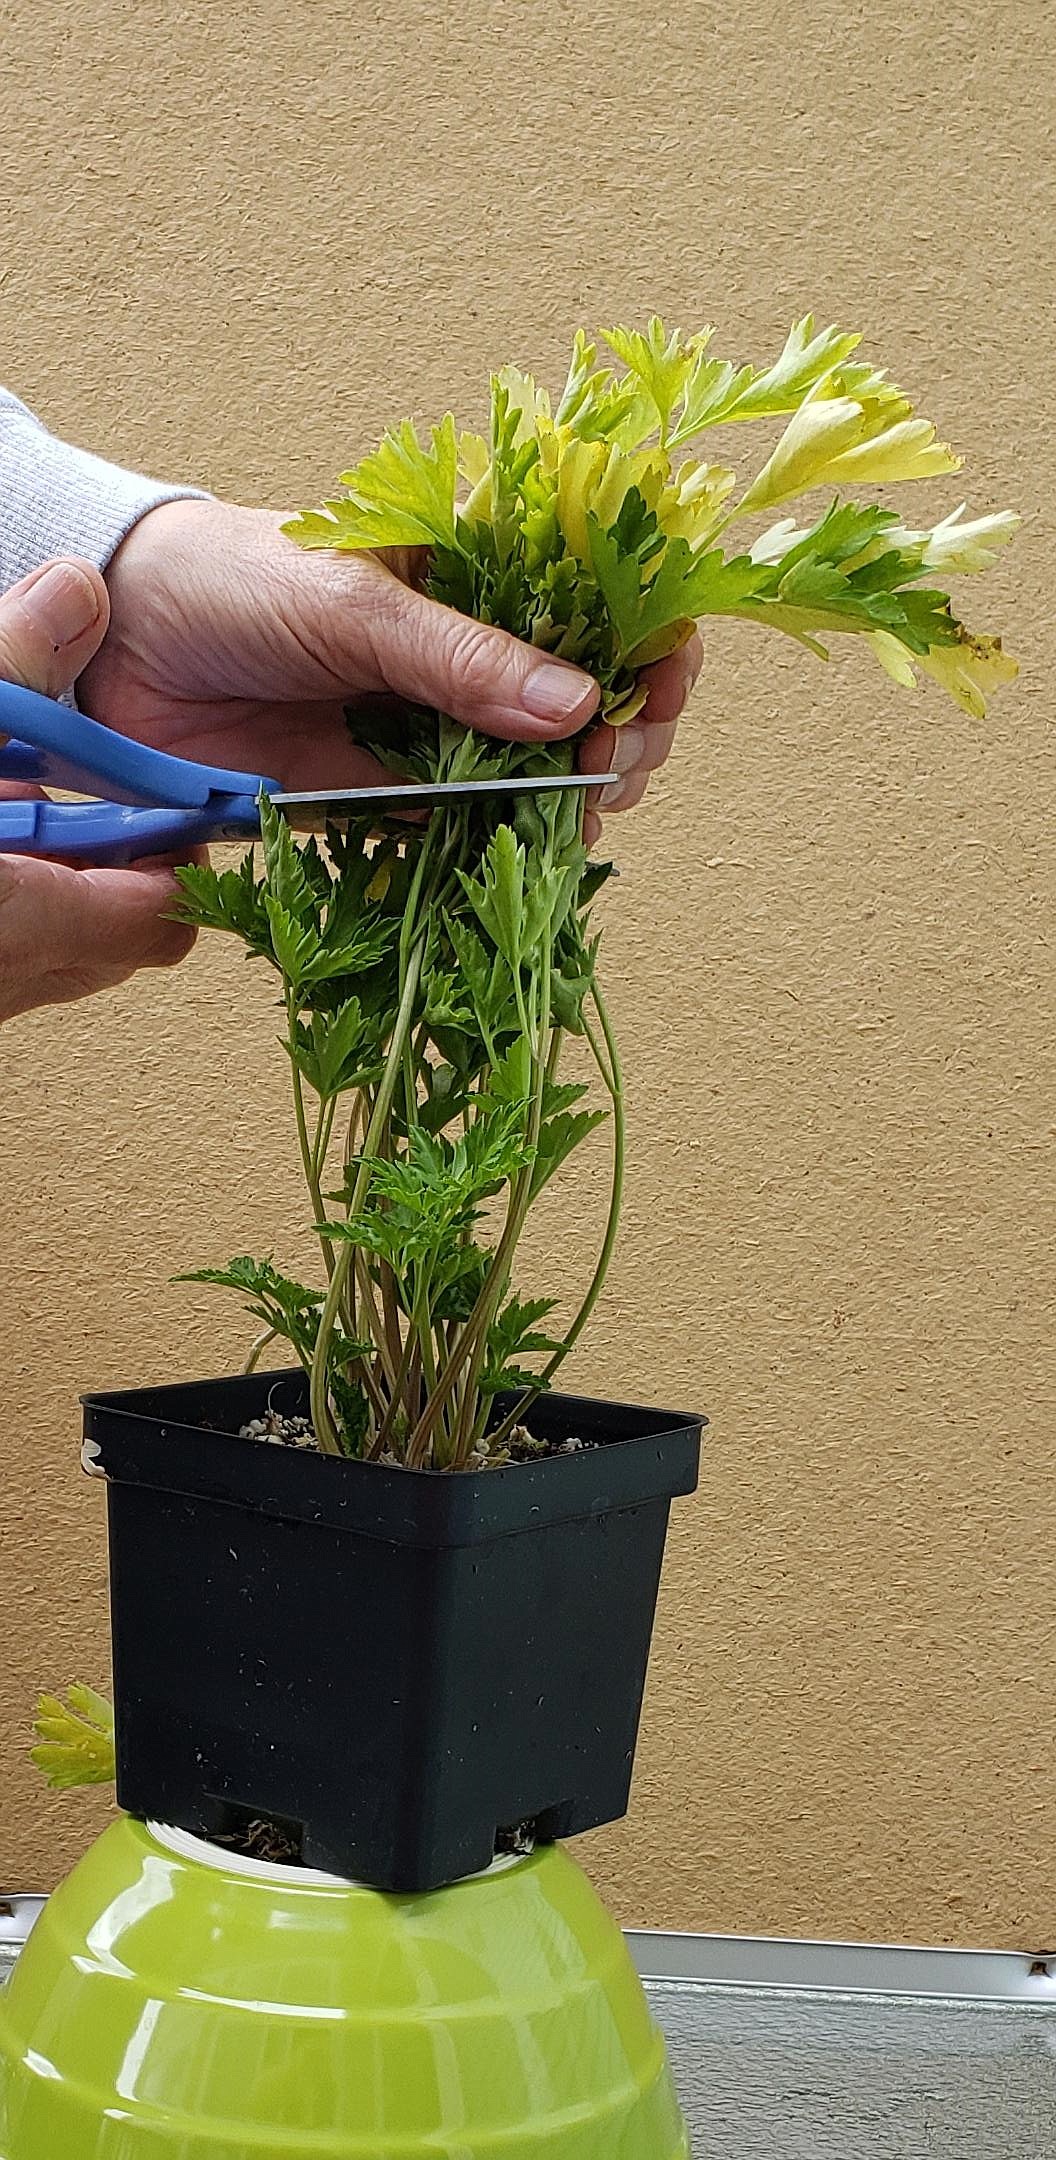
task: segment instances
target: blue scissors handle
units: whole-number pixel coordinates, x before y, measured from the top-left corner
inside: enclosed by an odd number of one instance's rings
[[[0,746],[0,780],[51,786],[106,798],[72,805],[43,799],[0,801],[0,852],[45,855],[65,860],[112,865],[188,848],[211,839],[252,839],[259,834],[258,795],[278,792],[278,783],[263,776],[200,764],[139,744],[44,695],[0,681],[0,735],[11,738]]]
[[[210,841],[254,839],[260,835],[259,805],[255,796],[229,797],[220,805],[192,809],[136,807],[107,802],[55,803],[47,799],[0,801],[0,853],[28,854],[76,863],[117,866],[155,856],[180,853]]]
[[[201,808],[214,794],[255,795],[263,788],[274,793],[278,784],[259,775],[202,765],[140,744],[42,694],[0,681],[0,733],[16,738],[0,751],[0,777],[34,781],[86,793],[106,789],[109,801],[161,807]]]

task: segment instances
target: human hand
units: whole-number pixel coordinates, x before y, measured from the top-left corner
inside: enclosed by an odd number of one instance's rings
[[[345,705],[386,694],[438,708],[485,733],[522,741],[553,741],[583,728],[597,708],[598,688],[581,670],[427,599],[415,586],[421,558],[411,551],[338,555],[303,553],[283,535],[278,513],[189,499],[160,505],[135,524],[108,566],[111,630],[78,687],[83,709],[131,736],[199,760],[266,772],[289,786],[304,789],[373,784],[385,777],[375,760],[352,743],[343,719]],[[636,721],[619,731],[600,726],[583,742],[582,770],[606,771],[616,755],[624,782],[604,792],[605,807],[627,807],[641,798],[651,770],[663,762],[701,655],[695,640],[649,670],[649,701]],[[588,838],[597,836],[597,812],[589,811]]]
[[[141,967],[171,965],[188,952],[195,933],[165,917],[178,892],[170,866],[156,861],[126,869],[76,868],[52,861],[0,854],[0,1021],[38,1006],[65,1001],[117,984]],[[37,569],[0,597],[0,677],[56,697],[68,688],[103,640],[109,616],[106,584],[90,563],[64,558]],[[11,784],[0,784],[0,792],[8,799],[40,792]]]
[[[635,719],[615,728],[603,722],[590,730],[581,747],[578,761],[581,772],[598,774],[616,770],[622,775],[619,785],[612,784],[591,798],[599,807],[587,809],[583,835],[592,846],[600,834],[600,812],[622,811],[637,806],[645,794],[651,773],[664,765],[673,747],[677,722],[703,664],[703,647],[697,631],[673,654],[641,672],[649,687],[646,703]]]

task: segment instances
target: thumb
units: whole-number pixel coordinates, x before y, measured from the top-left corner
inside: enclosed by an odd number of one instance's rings
[[[35,570],[0,597],[0,677],[55,697],[67,690],[102,642],[109,621],[109,599],[103,578],[90,562],[77,558],[58,558]]]
[[[370,612],[372,649],[382,686],[401,699],[434,707],[483,733],[525,742],[555,740],[576,733],[593,716],[599,701],[598,685],[582,669],[545,653],[505,631],[467,617],[411,588],[375,557],[379,577]]]

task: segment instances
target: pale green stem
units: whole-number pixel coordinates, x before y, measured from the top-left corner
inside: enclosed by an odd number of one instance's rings
[[[421,942],[410,952],[400,1005],[376,1095],[349,1204],[349,1215],[355,1217],[363,1203],[369,1181],[372,1158],[387,1119],[402,1066],[404,1046],[409,1033],[421,969],[423,947]],[[346,1239],[337,1255],[318,1333],[312,1365],[311,1414],[316,1437],[324,1453],[341,1454],[340,1440],[329,1409],[328,1383],[329,1354],[347,1279],[354,1259],[355,1246]]]
[[[391,1392],[389,1402],[370,1453],[373,1460],[383,1455],[389,1442],[407,1384],[416,1352],[416,1340],[413,1330],[409,1329],[403,1345],[400,1361]]]
[[[548,1382],[579,1339],[598,1302],[609,1268],[617,1239],[622,1202],[626,1159],[626,1121],[622,1069],[610,1017],[601,991],[594,983],[590,993],[601,1024],[608,1057],[607,1066],[601,1055],[601,1048],[588,1024],[584,1026],[586,1034],[613,1105],[613,1172],[608,1215],[599,1258],[584,1298],[568,1331],[543,1372],[542,1379]]]
[[[599,1257],[585,1295],[568,1331],[539,1377],[538,1389],[526,1390],[490,1439],[492,1447],[501,1445],[517,1425],[537,1393],[547,1385],[580,1338],[598,1302],[608,1272],[617,1239],[622,1201],[626,1155],[626,1125],[622,1073],[614,1033],[602,995],[595,984],[590,992],[600,1019],[608,1055],[607,1063],[601,1047],[588,1023],[583,1027],[605,1085],[613,1101],[613,1172],[608,1215]]]
[[[243,1368],[243,1374],[247,1376],[254,1372],[259,1362],[260,1357],[269,1344],[277,1339],[279,1331],[273,1327],[268,1327],[255,1339]]]
[[[538,999],[529,1032],[533,1055],[532,1097],[526,1138],[533,1157],[517,1179],[502,1237],[459,1350],[459,1361],[465,1368],[461,1406],[453,1437],[452,1463],[458,1468],[471,1449],[475,1419],[477,1386],[486,1348],[487,1333],[504,1292],[511,1259],[531,1205],[535,1150],[538,1144],[550,1047],[547,1037],[551,992],[551,946],[546,940],[537,983]],[[476,1331],[466,1353],[466,1337],[472,1327]]]
[[[327,1219],[320,1186],[320,1172],[316,1157],[316,1150],[309,1138],[301,1072],[291,1057],[295,1114],[303,1169],[315,1213],[314,1220],[316,1227]],[[291,1048],[294,1040],[297,1011],[296,995],[291,985],[286,985],[286,1004]],[[335,1264],[333,1255],[326,1237],[319,1234],[328,1278],[332,1278]],[[320,1135],[317,1128],[316,1145]]]
[[[389,1342],[386,1324],[377,1299],[376,1287],[370,1274],[368,1257],[360,1248],[354,1248],[353,1272],[349,1280],[354,1280],[358,1288],[360,1311],[369,1328],[370,1334],[375,1344],[383,1376],[390,1390],[394,1384],[399,1358],[399,1349],[394,1355]]]
[[[313,1157],[317,1178],[321,1181],[332,1136],[338,1099],[336,1095],[321,1100]]]

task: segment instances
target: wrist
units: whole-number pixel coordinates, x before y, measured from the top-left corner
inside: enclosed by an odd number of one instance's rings
[[[161,500],[147,505],[124,534],[116,546],[104,571],[108,584],[112,577],[119,577],[129,560],[148,554],[168,553],[173,547],[184,543],[188,535],[210,523],[219,505],[212,497],[188,496]]]

